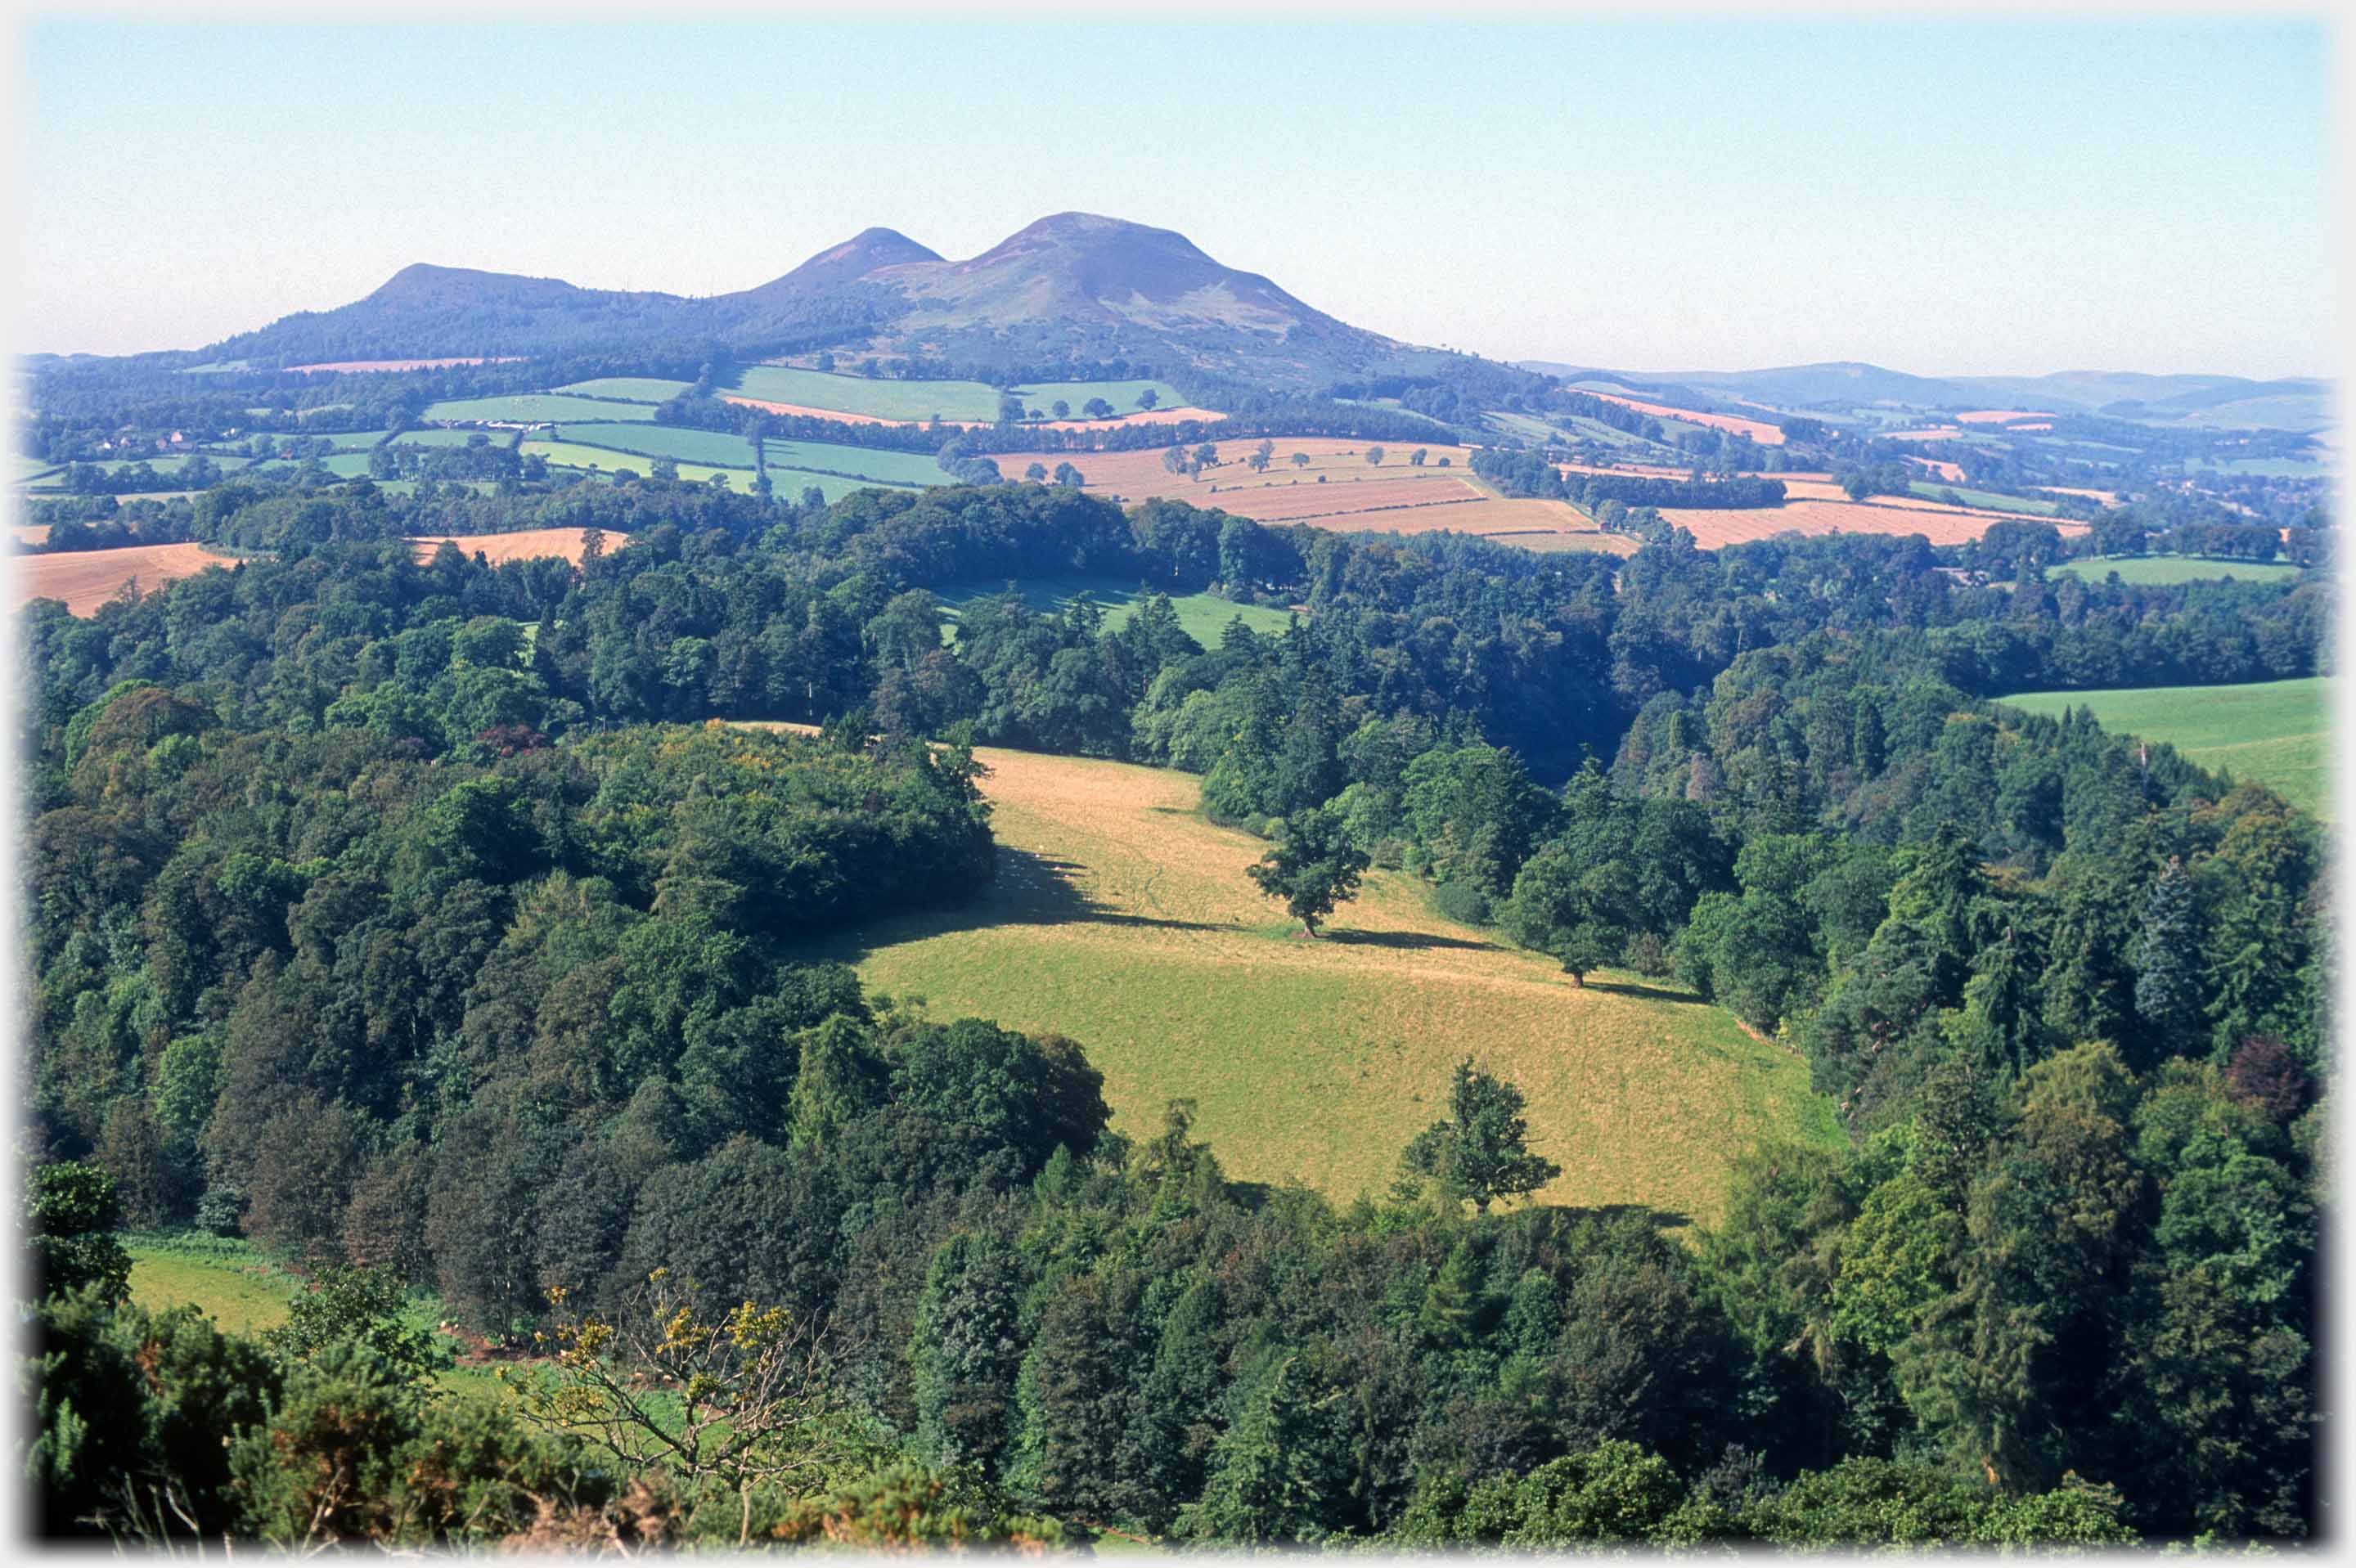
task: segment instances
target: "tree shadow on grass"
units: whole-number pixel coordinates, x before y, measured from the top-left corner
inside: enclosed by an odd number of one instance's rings
[[[1583,987],[1588,990],[1626,996],[1651,1001],[1696,1006],[1709,1006],[1701,997],[1690,991],[1635,981],[1608,981],[1590,977]]]
[[[1089,924],[1183,931],[1232,931],[1229,925],[1140,914],[1102,902],[1087,894],[1076,879],[1086,868],[1079,863],[1000,844],[996,877],[971,900],[959,906],[868,920],[813,940],[804,956],[855,964],[877,950],[952,932],[1012,927]]]
[[[1376,946],[1397,950],[1446,950],[1485,951],[1495,950],[1495,944],[1424,933],[1329,928],[1320,933],[1319,940],[1346,946]]]

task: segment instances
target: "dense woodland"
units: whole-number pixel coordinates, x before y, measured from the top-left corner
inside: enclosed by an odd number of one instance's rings
[[[1066,487],[982,485],[796,504],[659,481],[537,493],[311,491],[231,479],[172,514],[191,536],[253,557],[73,619],[51,603],[24,615],[34,1245],[48,1272],[32,1468],[53,1529],[419,1540],[1086,1540],[1105,1530],[1202,1542],[2049,1541],[2303,1535],[2314,1525],[2315,1275],[2326,1057],[2321,830],[2275,796],[2101,731],[1990,704],[2006,690],[2269,678],[2317,671],[2331,600],[2322,580],[2148,588],[2045,577],[2059,536],[2023,524],[1954,566],[1917,540],[1849,536],[1698,552],[1679,534],[1624,560],[1272,528],[1168,501],[1123,509]],[[1743,1152],[1726,1222],[1517,1204],[1513,1089],[1469,1069],[1391,1193],[1351,1205],[1226,1179],[1178,1105],[1152,1136],[1112,1133],[1087,1043],[926,1016],[808,956],[811,931],[966,899],[992,874],[973,742],[1161,763],[1200,773],[1212,816],[1280,839],[1324,833],[1426,880],[1441,909],[1585,974],[1614,968],[1707,998],[1803,1052],[1848,1143]],[[561,1435],[520,1403],[431,1393],[386,1305],[416,1287],[474,1332],[550,1343],[592,1404],[671,1279],[762,1310],[712,1342],[759,1452],[710,1464]],[[239,1233],[315,1272],[314,1328],[256,1343],[124,1304],[106,1233],[118,1223]],[[936,590],[1063,572],[1134,577],[1150,594],[1116,631],[1088,601],[1046,616],[1011,594],[968,603],[951,645]],[[406,533],[573,526],[599,530],[585,563],[411,558]],[[1300,609],[1290,632],[1196,644],[1159,595],[1207,590]],[[814,739],[707,727],[714,718],[819,723]]]

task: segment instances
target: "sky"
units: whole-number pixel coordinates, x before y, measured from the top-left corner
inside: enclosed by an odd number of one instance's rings
[[[1041,215],[1076,208],[1168,228],[1355,325],[1488,355],[1659,372],[1860,359],[1923,374],[2033,374],[2076,368],[2277,376],[2328,374],[2334,339],[2334,37],[2313,19],[1948,17],[1930,22],[1515,21],[1430,27],[1331,17],[1259,27],[1230,16],[1153,27],[909,17],[871,26],[729,16],[656,26],[593,15],[494,12],[518,20],[364,25],[45,19],[19,35],[17,167],[20,351],[116,353],[198,347],[285,315],[348,303],[416,260],[692,295],[754,286],[872,223],[894,227],[952,258],[974,254]]]

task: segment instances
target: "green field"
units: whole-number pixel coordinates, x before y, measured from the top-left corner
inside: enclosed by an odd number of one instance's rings
[[[2145,556],[2137,557],[2095,557],[2058,564],[2049,569],[2049,576],[2062,575],[2074,576],[2089,581],[2100,581],[2115,571],[2125,583],[2142,586],[2174,586],[2191,581],[2233,579],[2247,581],[2276,581],[2297,576],[2302,569],[2286,562],[2226,561],[2174,556]]]
[[[1378,870],[1312,943],[1243,875],[1264,846],[1197,816],[1198,781],[1170,770],[983,749],[1000,874],[979,903],[958,912],[894,920],[813,944],[813,955],[852,961],[873,990],[924,1001],[931,1018],[986,1017],[1027,1031],[1057,1030],[1078,1041],[1099,1072],[1119,1131],[1151,1136],[1173,1098],[1195,1102],[1195,1127],[1232,1178],[1308,1184],[1339,1199],[1388,1189],[1406,1143],[1443,1111],[1451,1069],[1467,1053],[1518,1084],[1527,1095],[1531,1146],[1564,1168],[1540,1199],[1567,1205],[1649,1204],[1706,1221],[1721,1214],[1731,1158],[1771,1136],[1837,1142],[1831,1106],[1809,1090],[1806,1063],[1786,1049],[1749,1037],[1727,1013],[1657,983],[1610,973],[1578,989],[1558,965],[1437,917],[1418,881]]]
[[[498,431],[418,429],[405,432],[394,438],[390,444],[431,447],[464,448],[479,437],[492,446],[511,446],[516,443],[519,432]]]
[[[763,400],[886,420],[925,421],[936,416],[949,421],[993,421],[997,419],[1001,394],[996,388],[974,380],[905,381],[843,375],[787,367],[761,365],[745,368],[734,389],[741,395]],[[1175,389],[1160,381],[1130,380],[1089,383],[1038,383],[1014,389],[1026,407],[1051,412],[1054,400],[1066,400],[1076,418],[1088,399],[1102,397],[1120,414],[1137,411],[1139,395],[1151,387],[1162,406],[1179,406],[1184,401]]]
[[[2265,458],[2262,459],[2230,459],[2222,461],[2201,461],[2197,465],[2197,470],[2275,478],[2319,478],[2327,476],[2332,470],[2326,464],[2300,458]]]
[[[773,467],[788,467],[857,475],[883,483],[922,486],[947,484],[948,477],[932,456],[922,453],[874,449],[835,443],[787,441],[767,437],[764,443],[766,463]]]
[[[441,401],[429,406],[422,416],[429,421],[492,421],[527,422],[652,420],[654,410],[652,405],[542,393],[534,393]]]
[[[319,437],[328,440],[337,452],[368,451],[381,443],[388,432],[381,430],[369,432],[316,432]]]
[[[615,377],[594,379],[555,389],[555,392],[631,402],[658,403],[667,401],[690,389],[691,382],[649,378]]]
[[[1025,580],[1019,583],[1026,605],[1042,613],[1056,613],[1085,590],[1106,612],[1106,626],[1118,630],[1147,595],[1135,579],[1075,576]],[[1183,628],[1207,650],[1220,646],[1226,624],[1239,616],[1251,630],[1269,635],[1280,635],[1289,628],[1289,613],[1257,605],[1239,605],[1208,593],[1172,595],[1173,607]],[[1003,592],[1002,581],[953,584],[932,590],[954,621],[966,604]]]
[[[993,421],[998,412],[999,392],[981,382],[958,380],[906,381],[841,375],[787,367],[761,365],[744,368],[734,390],[747,398],[894,421],[926,421],[937,414],[946,421]]]
[[[252,465],[254,460],[246,457],[209,453],[175,453],[125,461],[111,460],[92,464],[110,475],[119,475],[144,463],[156,475],[176,475],[198,456],[204,456],[225,473]],[[18,482],[44,490],[63,490],[64,466],[48,466],[19,475]],[[33,460],[21,460],[29,465]]]
[[[629,422],[564,423],[557,432],[559,440],[648,457],[664,457],[712,466],[753,469],[756,464],[755,446],[748,438],[725,432],[637,421]]]
[[[531,439],[521,442],[520,453],[525,456],[541,455],[554,466],[609,475],[626,469],[643,478],[651,478],[651,458],[568,442]],[[873,482],[774,465],[767,470],[775,496],[794,501],[807,486],[818,488],[830,503],[861,489],[874,487]],[[676,464],[679,478],[691,483],[707,483],[717,474],[733,488],[750,493],[757,475],[750,468],[717,467],[681,462]]]
[[[586,470],[609,475],[626,469],[643,478],[651,477],[652,458],[602,448],[564,442],[532,439],[520,443],[521,456],[543,456],[552,465]],[[676,466],[679,478],[693,483],[707,483],[715,473],[724,476],[730,487],[750,493],[756,476],[750,468],[723,468],[679,462]],[[784,479],[773,475],[773,484],[783,485]]]
[[[284,1322],[288,1302],[302,1282],[272,1264],[250,1243],[199,1234],[134,1232],[123,1238],[133,1261],[131,1285],[134,1302],[153,1309],[192,1304],[228,1330],[252,1333]]]
[[[2059,510],[2057,504],[2047,500],[2029,498],[1943,484],[1936,481],[1914,481],[1910,485],[1911,493],[1925,499],[1944,500],[1950,493],[1966,506],[1987,509],[2052,516]]]
[[[1052,403],[1059,399],[1068,403],[1072,418],[1083,417],[1081,411],[1089,400],[1102,397],[1119,416],[1140,411],[1139,399],[1148,389],[1155,392],[1157,408],[1174,408],[1187,405],[1183,395],[1167,383],[1148,379],[1118,381],[1085,383],[1042,382],[1015,388],[1014,392],[1023,402],[1026,411],[1034,408],[1052,417]],[[989,413],[983,417],[995,418],[996,407],[994,398]]]
[[[2070,708],[2090,709],[2104,730],[2171,744],[2189,760],[2202,767],[2267,784],[2293,803],[2321,817],[2330,819],[2329,771],[2332,693],[2330,677],[2319,677],[2238,685],[2017,694],[1997,699],[2023,709],[2057,717]]]
[[[371,453],[368,452],[345,452],[331,454],[318,460],[321,465],[327,472],[343,478],[354,478],[365,475],[369,473]],[[289,473],[300,466],[298,462],[283,459],[273,459],[257,465],[255,471],[259,473]]]

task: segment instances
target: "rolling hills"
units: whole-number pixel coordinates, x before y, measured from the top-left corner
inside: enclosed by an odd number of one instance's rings
[[[365,298],[327,311],[300,313],[198,352],[195,360],[298,363],[436,355],[499,356],[713,340],[753,356],[822,344],[865,344],[871,350],[1007,365],[1128,359],[1248,379],[1270,386],[1311,386],[1336,375],[1403,361],[1408,347],[1315,309],[1263,275],[1223,265],[1178,232],[1096,214],[1065,211],[1035,220],[975,257],[951,261],[894,229],[871,228],[756,286],[709,297],[584,288],[567,282],[424,263],[407,265]]]

